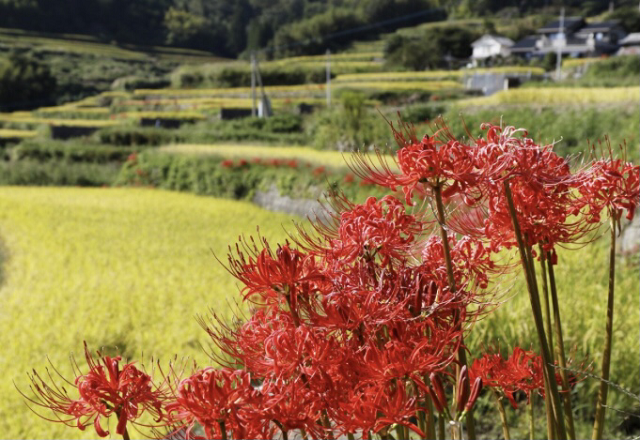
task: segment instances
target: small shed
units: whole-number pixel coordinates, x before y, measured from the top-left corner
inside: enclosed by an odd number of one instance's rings
[[[490,58],[500,56],[506,57],[510,55],[510,49],[515,43],[509,38],[494,35],[486,34],[471,44],[473,50],[471,58],[474,64],[475,65]]]

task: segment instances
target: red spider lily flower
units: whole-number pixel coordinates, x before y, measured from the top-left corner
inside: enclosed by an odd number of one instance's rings
[[[490,239],[494,250],[515,245],[515,237],[503,182],[508,181],[521,230],[527,245],[542,244],[546,251],[552,251],[556,243],[575,243],[594,229],[578,218],[571,217],[576,213],[576,194],[574,190],[584,178],[583,173],[571,173],[569,162],[553,152],[553,145],[540,146],[531,139],[526,137],[526,131],[510,127],[502,128],[488,124],[483,124],[482,128],[487,130],[486,139],[477,139],[474,154],[475,167],[483,172],[479,175],[478,188],[486,203],[486,217],[481,234]],[[522,137],[516,137],[517,132],[522,132]]]
[[[485,386],[498,390],[508,399],[513,407],[518,408],[514,396],[515,391],[522,391],[530,398],[532,392],[544,393],[543,365],[541,356],[531,351],[526,351],[516,346],[508,359],[504,359],[499,353],[487,353],[481,358],[474,361],[470,370],[470,375],[472,379],[481,378]]]
[[[287,244],[278,247],[275,254],[271,251],[266,240],[263,240],[263,249],[259,251],[252,238],[252,245],[242,241],[237,245],[235,254],[229,252],[227,270],[245,285],[243,290],[245,299],[250,299],[255,302],[261,302],[269,304],[279,304],[284,298],[294,315],[294,319],[297,319],[298,296],[312,289],[315,282],[324,282],[324,275],[316,263],[314,256],[305,254],[297,249],[292,248]]]
[[[382,266],[388,266],[393,260],[402,260],[415,241],[415,236],[422,231],[423,225],[412,215],[407,214],[403,204],[393,196],[386,196],[379,200],[374,197],[369,197],[364,204],[354,205],[343,198],[337,197],[333,202],[338,209],[339,215],[334,215],[328,224],[320,222],[314,226],[321,236],[328,240],[328,250],[325,244],[317,245],[316,238],[308,239],[304,246],[318,253],[330,253],[325,257],[332,262],[339,264],[350,263],[362,258],[366,261],[372,261],[379,256]]]
[[[231,159],[227,159],[223,161],[219,164],[224,168],[232,168],[234,165],[234,161]]]
[[[418,141],[414,128],[401,122],[401,130],[397,130],[390,124],[397,142],[400,147],[394,160],[400,171],[400,174],[394,172],[380,153],[378,152],[379,167],[367,156],[360,153],[354,155],[351,165],[352,171],[365,182],[372,183],[395,190],[398,186],[402,187],[407,204],[412,204],[413,191],[428,192],[430,188],[447,186],[442,195],[447,197],[456,193],[473,194],[478,172],[475,168],[471,147],[456,140],[441,120],[441,128],[435,132],[433,136],[424,136],[422,140]]]
[[[608,158],[594,162],[589,171],[590,176],[578,187],[581,194],[580,204],[589,208],[589,212],[585,213],[588,222],[599,223],[602,210],[607,208],[615,220],[620,218],[625,209],[627,213],[626,218],[632,220],[636,207],[637,208],[640,196],[640,167],[619,159]]]
[[[240,159],[238,163],[239,168],[240,167],[243,167],[247,165],[248,165],[248,161],[245,159]]]
[[[343,181],[345,183],[353,183],[355,179],[355,177],[353,174],[349,173],[347,173],[344,178]]]
[[[448,236],[456,286],[485,289],[488,287],[489,275],[501,272],[503,268],[498,267],[492,258],[492,251],[481,241],[467,236],[458,239],[451,232]],[[429,237],[425,243],[422,251],[423,267],[425,271],[434,275],[434,279],[447,280],[444,251],[441,237],[433,235]]]
[[[323,407],[321,396],[314,392],[301,378],[287,382],[278,380],[265,380],[261,388],[262,401],[260,406],[254,408],[255,417],[267,422],[272,421],[282,430],[286,432],[298,429],[302,429],[314,438],[327,438],[326,433],[318,422],[321,418]]]
[[[204,429],[207,438],[211,439],[224,437],[222,430],[233,432],[235,438],[245,438],[236,434],[244,432],[242,415],[245,407],[255,399],[256,392],[251,385],[251,378],[248,372],[239,370],[206,368],[181,381],[175,391],[174,401],[166,405],[166,410],[172,423],[182,423],[189,432],[194,422],[200,424]]]
[[[83,430],[92,425],[100,437],[107,437],[110,433],[102,428],[101,419],[110,417],[115,414],[118,420],[116,434],[125,435],[128,421],[133,423],[146,412],[150,414],[159,422],[164,418],[162,404],[166,397],[165,392],[154,387],[150,376],[140,370],[132,363],[121,366],[121,357],[110,358],[97,353],[99,358],[97,362],[90,353],[85,342],[85,357],[89,371],[85,374],[81,374],[80,369],[74,361],[74,369],[78,372],[75,381],[70,382],[60,376],[69,385],[77,389],[80,398],[73,400],[68,394],[65,388],[56,385],[50,372],[51,385],[47,383],[35,370],[30,378],[36,399],[23,395],[28,401],[40,407],[51,409],[58,420],[44,418],[50,421],[56,421]]]
[[[387,326],[389,340],[383,344],[371,341],[363,348],[362,367],[367,369],[358,373],[373,380],[388,380],[394,378],[401,379],[413,375],[425,375],[435,371],[442,371],[454,361],[456,353],[461,344],[461,331],[450,325],[440,327],[430,320],[413,320],[404,325],[397,323]]]
[[[389,425],[394,424],[405,426],[417,433],[421,439],[427,437],[413,422],[417,409],[417,396],[411,394],[403,380],[394,381],[378,381],[366,382],[357,387],[350,390],[345,390],[343,397],[338,403],[337,408],[332,408],[332,415],[342,432],[355,432],[360,430],[365,433],[369,431],[377,432]]]

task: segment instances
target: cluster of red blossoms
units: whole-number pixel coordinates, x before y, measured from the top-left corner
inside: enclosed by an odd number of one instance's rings
[[[491,278],[515,267],[511,264],[498,264],[497,252],[514,247],[516,240],[508,202],[512,199],[526,246],[540,245],[552,258],[556,244],[579,242],[598,226],[599,216],[605,208],[618,217],[624,209],[631,218],[638,202],[638,167],[609,157],[576,171],[549,146],[539,146],[522,131],[485,124],[486,137],[459,142],[444,128],[419,141],[411,130],[394,131],[399,145],[396,169],[382,160],[379,164],[366,155],[357,155],[351,165],[354,173],[368,183],[403,191],[405,200],[392,195],[355,204],[337,195],[324,220],[313,223],[313,230],[298,229],[289,242],[272,249],[264,238],[243,240],[230,249],[226,269],[243,284],[242,298],[250,304],[251,314],[242,322],[226,323],[214,316],[211,322],[200,321],[219,351],[220,368],[204,368],[183,379],[174,373],[154,387],[151,378],[130,363],[119,369],[120,359],[103,358],[100,364],[89,360],[89,372],[75,380],[81,398],[74,400],[34,375],[34,403],[53,409],[63,422],[83,428],[92,422],[100,436],[106,435],[99,421],[115,413],[120,435],[146,411],[155,418],[154,424],[186,438],[271,438],[297,432],[305,438],[335,438],[339,436],[386,436],[392,428],[404,439],[412,431],[424,439],[431,435],[435,416],[457,423],[469,414],[483,386],[497,388],[514,404],[513,393],[519,389],[528,394],[541,389],[542,363],[537,355],[517,348],[506,362],[498,355],[484,355],[467,371],[465,337],[478,318],[494,309],[498,292],[492,289]],[[449,409],[446,389],[453,390],[454,405]],[[416,194],[427,201],[413,206]]]

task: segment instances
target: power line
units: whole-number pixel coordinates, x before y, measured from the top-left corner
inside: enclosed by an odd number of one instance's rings
[[[422,16],[427,16],[432,14],[445,12],[444,8],[434,8],[386,20],[353,28],[331,33],[315,38],[309,38],[305,40],[292,43],[268,47],[255,51],[257,52],[264,53],[274,51],[280,49],[284,49],[306,45],[313,42],[324,41],[337,37],[356,33],[371,29],[405,21],[414,18]]]

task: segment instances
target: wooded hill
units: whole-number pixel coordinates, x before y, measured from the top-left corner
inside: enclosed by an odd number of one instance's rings
[[[106,42],[129,43],[149,45],[167,45],[205,50],[221,56],[235,57],[249,50],[269,48],[269,54],[276,57],[318,53],[329,48],[339,48],[354,40],[373,38],[382,33],[424,22],[453,18],[488,17],[499,15],[521,15],[544,10],[554,15],[561,5],[571,14],[590,16],[608,10],[610,0],[431,0],[239,0],[231,2],[224,0],[0,0],[0,27],[22,29],[41,32],[85,34],[97,37]],[[637,1],[615,0],[615,8],[637,7]]]

